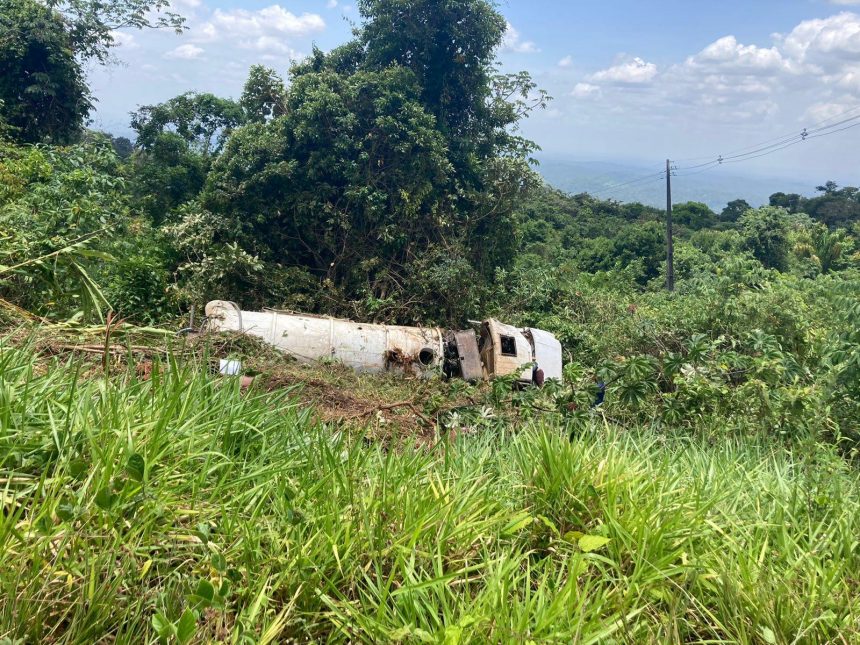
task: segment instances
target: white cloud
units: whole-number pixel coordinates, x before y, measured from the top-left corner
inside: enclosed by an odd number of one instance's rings
[[[333,9],[337,7],[338,5],[338,0],[328,0],[325,6],[329,9]]]
[[[589,98],[601,95],[601,89],[599,86],[588,83],[581,82],[576,84],[570,95],[579,98]]]
[[[803,21],[782,39],[782,48],[784,52],[798,62],[808,64],[821,71],[832,70],[845,62],[856,62],[860,54],[860,15],[848,11],[827,18]]]
[[[826,18],[802,21],[787,35],[774,34],[770,43],[740,43],[733,34],[719,38],[699,51],[675,63],[661,68],[640,58],[624,59],[614,65],[585,76],[570,94],[574,98],[591,100],[603,110],[615,108],[628,115],[642,113],[667,114],[685,111],[703,122],[743,121],[764,124],[779,118],[790,128],[804,123],[803,110],[815,99],[831,103],[860,103],[860,14],[843,12]],[[837,93],[846,95],[838,101],[832,97]]]
[[[199,43],[218,42],[220,47],[236,47],[297,58],[301,54],[293,48],[294,40],[314,35],[326,29],[326,23],[320,15],[311,13],[295,14],[276,4],[256,11],[241,9],[224,10],[216,9],[207,21],[198,26],[191,27],[190,38]]]
[[[123,31],[113,30],[110,34],[115,45],[125,49],[123,50],[135,49],[139,47],[139,45],[136,40],[134,34]]]
[[[646,62],[642,58],[636,57],[630,61],[613,66],[604,70],[599,71],[593,74],[589,77],[589,81],[604,83],[633,84],[638,84],[649,83],[657,76],[658,70],[655,64]]]
[[[242,9],[228,10],[216,9],[208,21],[193,27],[189,33],[192,40],[199,43],[218,42],[220,47],[235,45],[245,49],[267,50],[281,52],[293,51],[289,41],[323,31],[326,26],[324,20],[319,15],[306,13],[298,16],[276,4],[257,11],[250,11]]]
[[[567,68],[571,67],[573,63],[573,59],[571,55],[567,55],[558,61],[557,66],[563,68]]]
[[[286,10],[279,5],[273,5],[256,11],[250,11],[242,9],[228,10],[216,9],[209,23],[222,35],[226,37],[246,37],[257,36],[272,32],[292,36],[305,36],[325,30],[325,23],[322,17],[317,14],[306,13],[298,16]]]
[[[860,65],[849,65],[843,69],[840,73],[834,76],[830,76],[825,79],[828,82],[835,82],[838,86],[845,90],[860,93]]]
[[[163,56],[164,58],[169,59],[194,60],[198,58],[206,51],[202,48],[192,44],[185,44],[167,52]]]
[[[812,122],[817,123],[831,120],[835,117],[842,115],[856,108],[856,103],[852,104],[849,99],[844,101],[826,102],[817,102],[808,107],[804,114],[804,118]]]
[[[788,69],[789,64],[776,47],[766,48],[740,44],[734,36],[729,35],[719,39],[705,48],[697,54],[687,59],[687,64],[696,67],[718,67],[725,73],[769,73],[775,70]]]
[[[521,36],[511,23],[507,23],[507,27],[503,39],[501,46],[502,51],[527,54],[536,53],[540,51],[534,42],[522,40]]]

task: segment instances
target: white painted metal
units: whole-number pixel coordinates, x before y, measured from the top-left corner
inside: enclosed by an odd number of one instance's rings
[[[205,307],[209,328],[214,331],[236,331],[256,336],[304,362],[312,362],[327,359],[338,361],[360,372],[379,372],[391,370],[428,375],[441,365],[444,352],[442,331],[434,328],[403,327],[358,323],[326,317],[290,314],[276,311],[256,312],[241,311],[235,303],[224,301],[212,301]]]
[[[441,329],[367,324],[319,316],[290,314],[276,311],[252,312],[242,310],[234,303],[226,301],[212,301],[205,307],[209,328],[213,331],[235,331],[255,336],[304,362],[327,360],[338,361],[360,372],[399,371],[429,376],[444,360],[444,337]],[[562,351],[560,342],[549,332],[531,328],[522,330],[490,318],[484,323],[480,353],[485,378],[517,374],[519,382],[532,383],[532,367],[523,367],[536,362],[546,379],[562,379]],[[517,356],[502,354],[501,336],[513,337]]]
[[[524,332],[527,337],[529,337],[532,343],[534,360],[538,368],[544,371],[544,379],[555,379],[561,381],[563,377],[562,372],[562,350],[561,343],[550,333],[539,329],[531,328],[527,328]]]

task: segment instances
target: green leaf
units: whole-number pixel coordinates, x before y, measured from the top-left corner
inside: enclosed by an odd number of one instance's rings
[[[564,540],[573,544],[577,544],[579,540],[583,537],[583,533],[579,531],[568,531],[563,535]]]
[[[195,595],[210,603],[212,602],[215,596],[215,590],[213,585],[207,580],[201,579],[198,583]]]
[[[511,520],[502,530],[502,535],[509,535],[517,533],[533,522],[534,518],[528,513],[520,513],[512,518]]]
[[[559,536],[559,530],[553,522],[543,515],[538,515],[537,517],[555,536]]]
[[[603,547],[611,541],[611,539],[606,537],[594,535],[583,535],[578,542],[580,549],[585,552],[593,552]]]
[[[214,569],[219,572],[224,572],[227,568],[227,563],[226,559],[222,554],[218,553],[214,553],[211,558],[211,564]]]
[[[196,631],[197,623],[197,618],[195,613],[189,608],[184,611],[176,626],[176,634],[178,642],[183,645],[191,641]]]
[[[162,613],[156,613],[152,618],[152,625],[154,630],[158,636],[160,642],[167,643],[170,637],[176,635],[176,628]]]
[[[59,519],[63,521],[70,521],[75,518],[76,514],[75,507],[68,503],[63,503],[58,506],[56,510],[56,514]]]
[[[104,510],[110,510],[116,499],[116,495],[111,491],[109,487],[104,487],[98,491],[95,497],[95,502],[97,506]]]
[[[775,633],[769,628],[765,626],[760,626],[760,630],[761,634],[763,640],[770,645],[775,645],[777,641]]]
[[[197,534],[200,538],[204,544],[208,544],[210,535],[210,526],[206,523],[199,523],[197,526]]]
[[[77,459],[69,462],[69,475],[76,480],[80,480],[84,479],[90,465],[85,461],[81,459]]]
[[[144,478],[145,468],[145,461],[142,455],[138,453],[133,453],[129,458],[125,468],[126,473],[128,474],[130,478],[138,482],[142,482]]]

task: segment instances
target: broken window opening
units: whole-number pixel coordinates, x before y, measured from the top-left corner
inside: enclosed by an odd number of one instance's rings
[[[504,356],[509,356],[516,357],[517,355],[515,338],[511,336],[500,335],[501,354]]]

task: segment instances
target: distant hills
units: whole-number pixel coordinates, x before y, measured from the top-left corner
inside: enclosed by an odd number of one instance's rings
[[[638,202],[657,207],[666,207],[665,179],[657,176],[662,167],[607,162],[583,161],[541,155],[538,170],[547,182],[554,187],[573,194],[587,192],[597,197],[625,202]],[[796,193],[809,196],[815,195],[815,183],[784,178],[742,174],[733,169],[719,166],[697,174],[685,175],[681,170],[673,180],[673,203],[692,201],[703,202],[718,213],[730,201],[743,198],[753,206],[767,204],[770,195],[776,192]],[[655,175],[652,179],[623,186],[616,186],[649,175]]]

